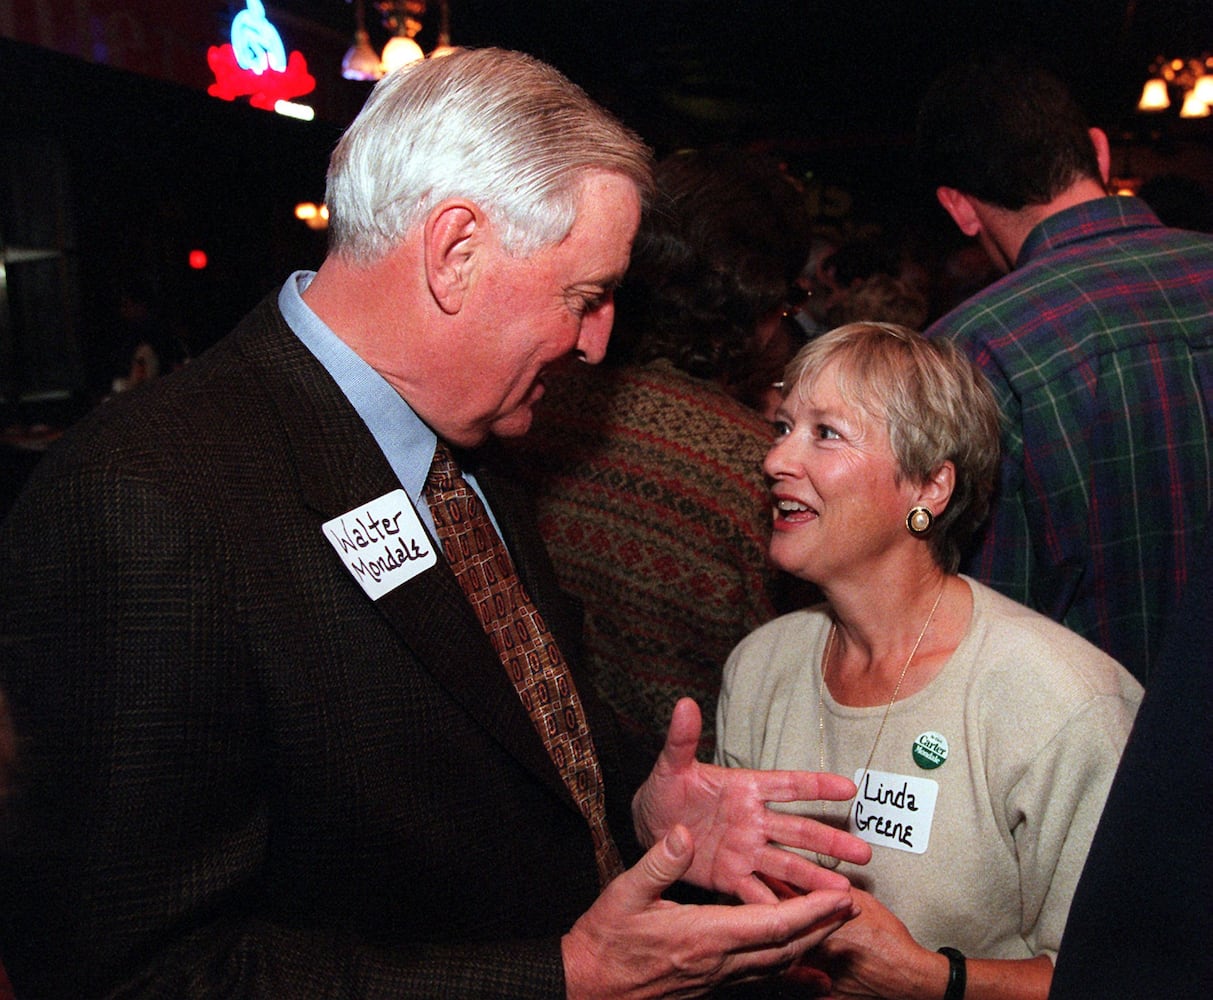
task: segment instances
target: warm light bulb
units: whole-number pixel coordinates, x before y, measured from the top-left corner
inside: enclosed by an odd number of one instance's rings
[[[1198,98],[1195,89],[1187,92],[1179,114],[1181,118],[1201,118],[1210,116],[1210,109],[1208,104]]]
[[[1197,79],[1193,89],[1193,95],[1195,99],[1208,106],[1213,106],[1213,75],[1207,74],[1203,74]]]
[[[424,58],[424,53],[420,46],[411,38],[401,35],[391,37],[385,46],[382,57],[382,65],[384,74],[390,73],[406,65]]]
[[[355,41],[342,60],[342,74],[344,78],[356,80],[376,80],[383,74],[379,57],[369,43],[369,34],[364,30],[356,30]]]
[[[1153,78],[1146,81],[1137,108],[1142,111],[1158,111],[1163,110],[1170,106],[1170,101],[1166,82],[1159,78]]]
[[[317,205],[310,202],[296,204],[295,213],[296,218],[304,222],[310,229],[318,230],[327,229],[329,214],[326,204]]]

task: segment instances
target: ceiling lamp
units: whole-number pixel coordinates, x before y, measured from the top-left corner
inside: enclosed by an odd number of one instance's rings
[[[430,58],[438,58],[446,56],[458,51],[458,47],[451,45],[449,7],[447,0],[440,0],[440,24],[436,46],[429,54]]]
[[[364,28],[355,31],[354,43],[346,53],[342,61],[342,76],[347,79],[369,81],[378,79],[382,74],[380,58],[369,42],[369,36]]]
[[[426,54],[415,39],[422,28],[421,18],[426,14],[427,0],[373,0],[385,28],[391,36],[385,46],[381,57],[375,53],[365,27],[363,0],[355,0],[355,29],[353,45],[347,51],[342,62],[342,74],[346,79],[365,80],[376,80],[400,67],[425,58]],[[436,47],[428,54],[433,58],[449,55],[458,49],[450,44],[449,9],[447,0],[440,0],[440,23]]]
[[[1170,99],[1166,81],[1160,78],[1150,78],[1145,84],[1137,106],[1140,111],[1159,111],[1164,110],[1170,106]]]
[[[1207,106],[1213,106],[1213,73],[1207,71],[1197,79],[1192,92],[1196,99],[1202,102]]]
[[[1210,116],[1209,105],[1197,96],[1195,89],[1187,92],[1179,115],[1184,118],[1201,118]]]
[[[363,0],[354,0],[355,8],[355,27],[354,42],[344,55],[342,62],[342,74],[344,78],[356,80],[375,80],[382,76],[381,62],[378,55],[370,44],[369,35],[366,29]]]
[[[309,229],[318,230],[327,229],[329,214],[327,206],[323,203],[318,205],[311,202],[302,202],[295,206],[294,214],[297,219],[305,223]]]
[[[392,35],[385,46],[382,57],[382,72],[386,74],[425,57],[425,53],[414,39],[422,27],[421,17],[426,13],[426,0],[376,0],[384,26]]]
[[[1202,118],[1210,116],[1210,106],[1213,102],[1213,56],[1205,54],[1200,57],[1186,60],[1177,58],[1171,59],[1159,57],[1151,67],[1151,78],[1146,81],[1137,105],[1138,110],[1148,112],[1159,112],[1171,106],[1171,88],[1183,95],[1179,115],[1184,118]]]
[[[405,31],[389,39],[383,51],[382,60],[382,69],[384,76],[410,63],[424,59],[425,54],[418,43]]]

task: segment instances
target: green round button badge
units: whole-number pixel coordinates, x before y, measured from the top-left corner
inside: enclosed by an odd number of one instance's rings
[[[949,750],[947,739],[941,734],[930,730],[919,735],[914,742],[912,749],[912,754],[915,762],[921,768],[929,770],[937,768],[947,760]]]

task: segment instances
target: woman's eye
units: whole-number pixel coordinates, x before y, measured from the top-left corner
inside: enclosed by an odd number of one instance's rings
[[[772,422],[775,438],[784,437],[790,433],[790,426],[786,421],[776,420]]]
[[[818,437],[823,440],[838,439],[841,437],[835,429],[827,425],[818,425]]]

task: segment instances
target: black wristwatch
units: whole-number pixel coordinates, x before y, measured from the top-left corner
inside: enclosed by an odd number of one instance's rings
[[[947,986],[943,1000],[964,1000],[967,982],[966,965],[965,956],[959,950],[949,947],[938,948],[938,952],[946,957],[949,963],[949,974]]]

